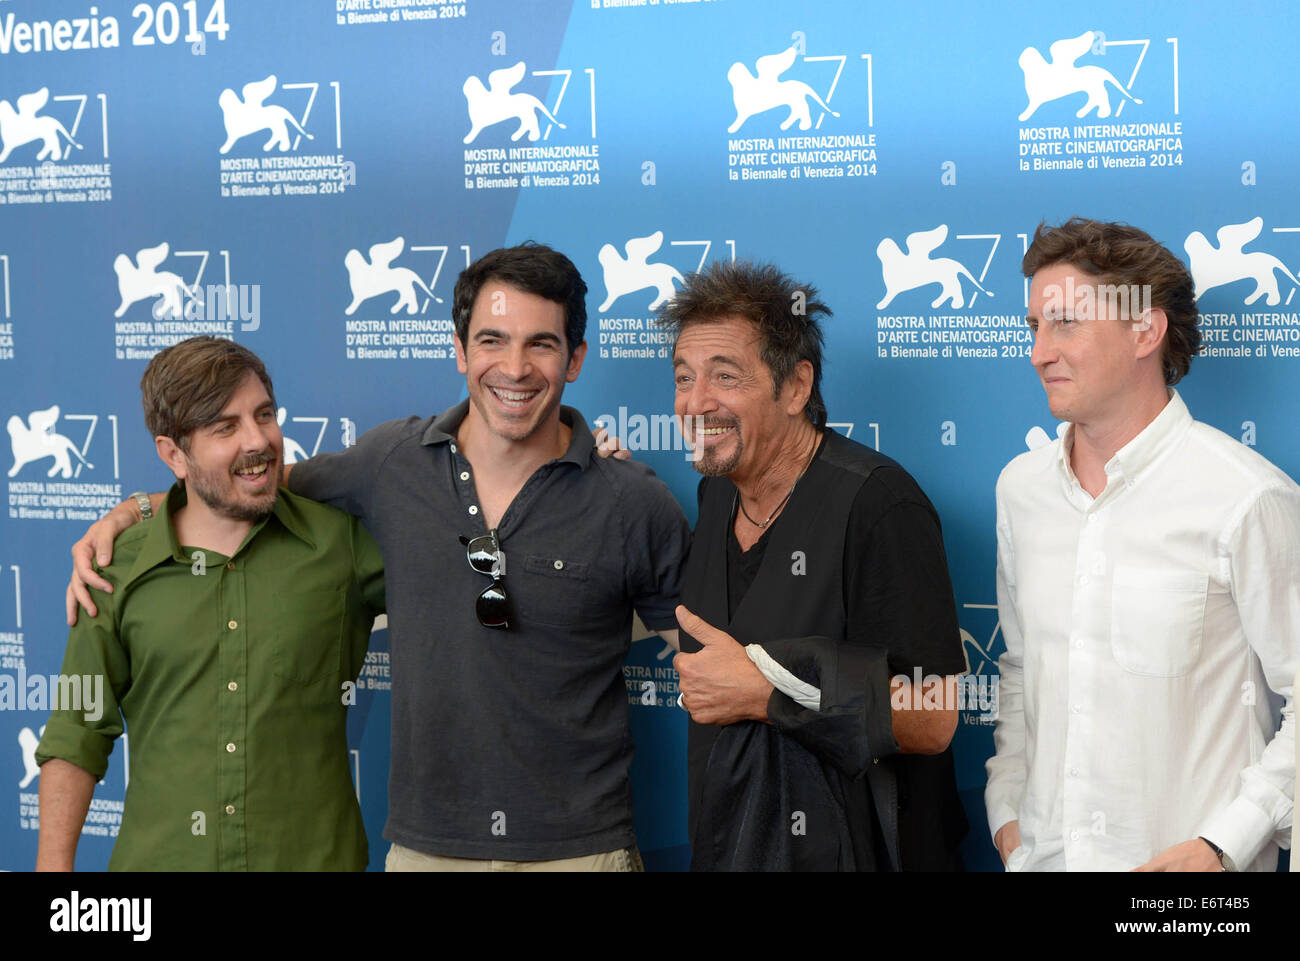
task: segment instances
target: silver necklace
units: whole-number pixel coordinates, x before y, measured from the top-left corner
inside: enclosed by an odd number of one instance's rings
[[[819,448],[820,438],[817,438],[807,461],[787,493],[763,522],[756,521],[748,514],[739,498],[738,488],[734,496],[733,517],[737,504],[742,515],[752,524],[756,526],[761,530],[765,530],[777,514],[785,505],[792,495],[797,484],[810,466],[813,458]]]

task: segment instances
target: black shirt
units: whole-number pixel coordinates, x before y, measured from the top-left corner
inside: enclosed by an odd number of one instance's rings
[[[833,542],[826,530],[842,533],[842,552],[834,579],[841,585],[841,643],[884,653],[881,669],[870,683],[886,688],[876,694],[887,701],[888,674],[959,674],[966,668],[937,514],[915,481],[897,463],[830,432],[787,507],[749,551],[741,552],[733,533],[735,487],[726,479],[704,479],[700,485],[701,520],[696,533],[715,530],[720,519],[706,514],[727,504],[725,584],[727,620],[734,621],[769,553],[775,552],[763,595],[751,600],[750,625],[779,621],[806,591],[796,577],[782,578],[784,567],[824,582],[829,575],[822,546]],[[955,850],[967,827],[957,791],[950,749],[940,756],[897,755],[889,763],[897,785],[897,829],[903,869],[942,869],[955,865]],[[881,857],[868,778],[846,779],[831,771],[827,777],[851,835],[857,869],[888,866],[888,858]],[[703,748],[691,752],[692,805],[701,801],[696,787],[704,781],[709,753]],[[693,555],[687,578],[701,578],[711,565]],[[716,731],[692,727],[693,741],[711,745]],[[793,634],[819,634],[824,630],[795,625]],[[768,710],[789,700],[777,691]],[[765,639],[736,635],[741,644]],[[847,509],[847,518],[835,524],[834,515]],[[827,614],[820,623],[836,623],[835,614]],[[683,650],[694,650],[694,642],[683,640]],[[887,715],[876,717],[878,727],[888,723]],[[710,485],[722,486],[706,497]]]

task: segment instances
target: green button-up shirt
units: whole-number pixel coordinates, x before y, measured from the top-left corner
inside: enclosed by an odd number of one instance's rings
[[[365,832],[351,777],[346,735],[347,686],[360,673],[374,617],[385,609],[383,567],[379,549],[355,518],[282,489],[272,514],[255,525],[232,557],[179,545],[170,516],[187,502],[184,487],[176,485],[156,519],[136,525],[117,540],[113,563],[103,571],[115,593],[95,595],[98,617],[82,616],[70,633],[62,673],[104,676],[101,717],[88,721],[85,711],[54,711],[37,749],[37,763],[60,757],[101,778],[124,721],[130,740],[130,770],[121,828],[109,865],[110,870],[363,870],[368,860]]]

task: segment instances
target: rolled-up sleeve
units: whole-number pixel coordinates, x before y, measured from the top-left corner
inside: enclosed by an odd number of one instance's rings
[[[893,733],[889,691],[890,670],[885,650],[840,644],[823,636],[764,642],[764,650],[794,674],[821,689],[820,710],[810,710],[779,690],[774,690],[768,701],[768,717],[774,727],[851,778],[861,776],[875,760],[900,752]]]
[[[120,703],[130,686],[130,664],[117,629],[112,601],[114,596],[96,592],[97,616],[89,619],[84,612],[70,632],[60,677],[70,679],[75,675],[80,679],[75,686],[81,697],[81,705],[60,703],[60,685],[55,684],[50,692],[52,711],[36,751],[37,764],[43,764],[54,757],[65,760],[101,779],[105,775],[115,741],[124,731]],[[70,682],[62,688],[66,692],[75,688]]]

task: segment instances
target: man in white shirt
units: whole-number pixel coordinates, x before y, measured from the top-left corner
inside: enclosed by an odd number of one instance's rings
[[[1007,650],[1000,660],[999,712],[985,798],[995,842],[1008,870],[1276,870],[1278,848],[1290,843],[1295,773],[1293,681],[1300,659],[1300,487],[1255,451],[1192,417],[1172,385],[1186,373],[1200,344],[1193,279],[1180,261],[1145,233],[1129,226],[1076,219],[1056,227],[1040,226],[1022,264],[1031,281],[1028,321],[1035,334],[1032,358],[1054,416],[1072,424],[1061,440],[1012,460],[997,481],[998,605]],[[1268,688],[1283,699],[1281,726],[1269,702]]]

